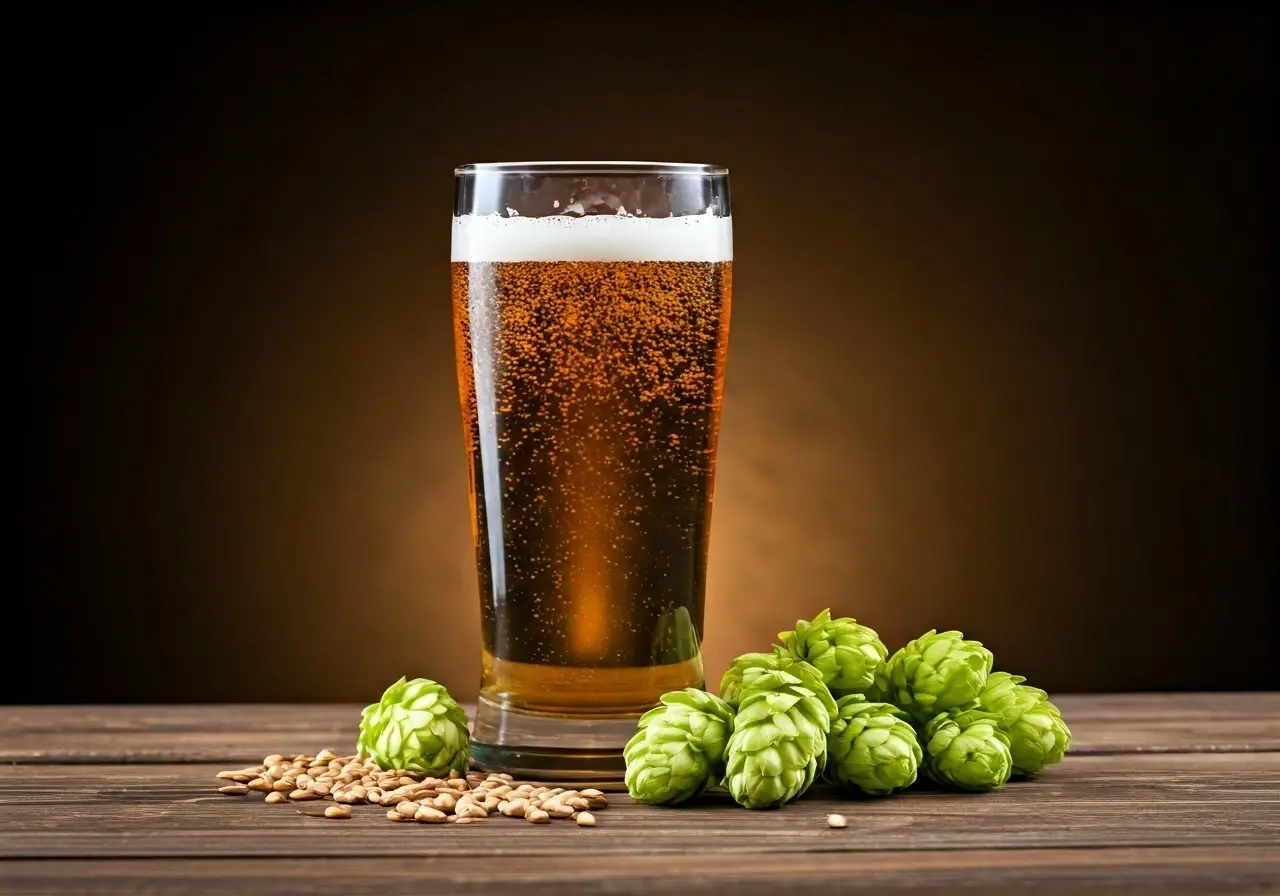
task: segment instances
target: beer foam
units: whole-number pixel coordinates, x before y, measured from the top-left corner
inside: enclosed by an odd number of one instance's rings
[[[716,262],[732,260],[732,217],[719,217],[707,214],[647,219],[628,215],[607,215],[531,217],[492,215],[462,215],[453,219],[451,260],[460,262],[619,261]]]

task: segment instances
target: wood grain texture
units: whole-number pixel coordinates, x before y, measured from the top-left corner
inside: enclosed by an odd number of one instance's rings
[[[737,809],[723,793],[677,809],[643,806],[617,795],[591,830],[563,822],[541,827],[517,819],[492,818],[471,826],[392,824],[379,807],[356,807],[352,820],[336,821],[298,815],[297,804],[265,805],[260,796],[232,797],[215,793],[214,766],[8,766],[0,770],[0,858],[296,857],[449,856],[479,860],[494,857],[680,855],[695,849],[712,864],[754,862],[766,843],[769,854],[791,853],[1145,847],[1280,846],[1280,753],[1170,754],[1071,757],[1037,781],[1013,785],[986,796],[916,790],[885,800],[848,800],[821,789],[775,812]],[[847,816],[849,828],[828,829],[825,819],[834,810]]]
[[[849,892],[1026,894],[1094,894],[1098,896],[1275,893],[1280,864],[1274,850],[1258,847],[1191,847],[1174,850],[1157,848],[1074,849],[1019,849],[927,852],[817,853],[803,857],[762,853],[748,862],[717,862],[700,855],[600,857],[585,852],[567,866],[563,858],[523,856],[517,865],[500,860],[482,864],[469,857],[341,858],[230,859],[13,861],[0,863],[0,890],[34,894],[79,892],[192,893],[233,896],[267,892],[282,894],[475,894],[495,891],[494,878],[507,874],[542,891],[540,882],[557,881],[576,896],[673,892],[711,896],[722,894],[835,893]]]
[[[158,763],[192,761],[240,763],[258,760],[270,753],[312,752],[326,746],[353,751],[359,705],[253,705],[109,706],[81,707],[0,707],[0,761],[12,763]],[[1280,692],[1257,693],[1089,695],[1064,695],[1056,699],[1073,731],[1072,753],[1082,755],[1134,752],[1234,752],[1280,750]]]

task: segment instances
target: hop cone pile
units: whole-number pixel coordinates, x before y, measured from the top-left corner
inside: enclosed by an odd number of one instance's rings
[[[847,693],[863,693],[874,685],[876,671],[887,655],[887,650],[876,632],[848,617],[832,618],[829,609],[825,609],[810,621],[798,620],[793,631],[781,632],[778,636],[786,650],[795,657],[808,662],[821,672],[825,682],[832,691]]]
[[[929,778],[939,783],[970,791],[986,791],[998,789],[1009,780],[1013,767],[1008,736],[999,728],[1000,716],[975,709],[946,713],[934,717],[925,727],[924,742],[925,771]]]
[[[866,701],[860,694],[846,696],[837,701],[837,710],[828,739],[827,780],[846,791],[859,791],[876,796],[887,796],[916,782],[918,768],[922,760],[922,751],[913,728],[906,720],[906,713],[887,703]]]
[[[979,641],[965,640],[960,632],[931,630],[895,653],[877,673],[876,694],[908,713],[918,723],[926,723],[935,716],[948,711],[975,708],[992,666],[993,656]]]
[[[734,725],[733,709],[718,697],[697,689],[690,688],[664,695],[659,705],[640,718],[637,731],[625,748],[626,772],[625,781],[631,797],[640,802],[655,804],[678,804],[694,797],[721,778],[725,749]]]
[[[384,692],[380,701],[365,708],[362,712],[358,742],[360,755],[371,758],[383,770],[397,769],[414,771],[433,776],[445,775],[452,770],[465,772],[469,758],[470,737],[465,713],[442,685],[427,679],[407,680],[403,677]]]
[[[803,795],[819,775],[843,792],[887,796],[914,785],[921,775],[951,788],[978,792],[995,790],[1015,776],[1029,778],[1062,759],[1071,742],[1071,732],[1044,691],[1027,685],[1023,677],[994,671],[992,651],[958,631],[930,630],[890,655],[875,631],[849,617],[832,618],[829,608],[779,634],[770,652],[744,654],[734,659],[720,681],[720,698],[693,689],[664,696],[661,705],[645,714],[625,751],[627,784],[633,798],[648,803],[680,803],[721,781],[739,805],[756,810],[778,807]]]
[[[997,671],[989,676],[979,696],[980,709],[998,716],[1000,728],[1008,736],[1014,774],[1027,777],[1036,775],[1046,766],[1061,761],[1071,741],[1071,734],[1058,709],[1049,699],[1046,691],[1023,684],[1026,678]]]
[[[810,687],[791,669],[754,672],[751,666],[745,674],[733,733],[728,743],[725,784],[736,801],[744,807],[758,809],[780,806],[803,794],[823,770],[826,762],[826,742],[835,708],[834,701],[815,669],[807,673],[817,687]]]

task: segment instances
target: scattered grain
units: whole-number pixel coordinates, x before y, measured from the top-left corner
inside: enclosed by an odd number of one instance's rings
[[[486,819],[492,812],[538,824],[549,824],[553,818],[568,818],[583,826],[593,826],[596,820],[590,811],[606,807],[605,793],[595,789],[576,790],[518,781],[506,773],[476,773],[469,776],[452,769],[444,779],[400,769],[381,770],[369,760],[354,755],[341,757],[326,748],[312,757],[301,753],[290,758],[278,753],[265,756],[261,765],[217,772],[220,794],[243,795],[253,792],[263,792],[268,803],[321,801],[313,807],[298,807],[299,814],[338,819],[352,818],[351,804],[368,803],[384,806],[388,820],[404,822],[471,824]]]

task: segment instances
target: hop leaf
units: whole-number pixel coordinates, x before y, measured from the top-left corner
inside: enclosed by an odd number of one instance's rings
[[[1058,709],[1049,699],[1046,691],[1023,684],[1026,678],[1003,672],[995,672],[990,675],[979,696],[981,710],[1000,716],[1000,729],[1009,737],[1014,775],[1035,776],[1047,766],[1061,761],[1070,744],[1071,734]]]
[[[663,695],[659,705],[640,717],[637,731],[624,750],[626,765],[625,781],[631,797],[640,802],[655,804],[677,804],[698,795],[723,776],[723,757],[734,722],[732,708],[718,697],[697,689],[691,688]]]
[[[835,705],[818,672],[806,663],[797,663],[785,670],[762,670],[755,675],[756,666],[746,670],[733,734],[728,742],[725,784],[736,801],[747,808],[761,809],[779,806],[803,794],[825,767],[827,738]],[[796,673],[806,668],[811,687]]]
[[[928,777],[939,783],[970,791],[986,791],[998,789],[1008,781],[1013,770],[1008,736],[999,728],[1000,716],[974,709],[961,712],[951,712],[934,717],[924,728],[924,768]]]
[[[362,713],[358,743],[360,755],[374,759],[379,768],[409,770],[432,776],[445,775],[451,770],[466,771],[469,759],[470,737],[465,713],[442,685],[427,679],[407,680],[403,677],[384,692],[380,701],[365,708]]]
[[[860,694],[846,696],[837,701],[838,710],[828,737],[828,759],[826,778],[845,791],[859,790],[870,795],[883,796],[908,787],[916,781],[918,769],[922,761],[922,751],[913,728],[906,720],[906,713],[887,703],[865,701]]]
[[[834,691],[863,693],[874,684],[876,667],[886,659],[887,651],[876,632],[848,617],[832,618],[829,609],[825,609],[811,621],[798,620],[795,629],[778,635],[786,650],[798,659],[807,661],[821,672],[827,685]]]
[[[993,655],[979,641],[965,640],[959,631],[938,632],[931,630],[897,651],[876,674],[875,689],[883,698],[904,710],[918,723],[926,723],[935,716],[948,711],[975,708],[992,666]]]

